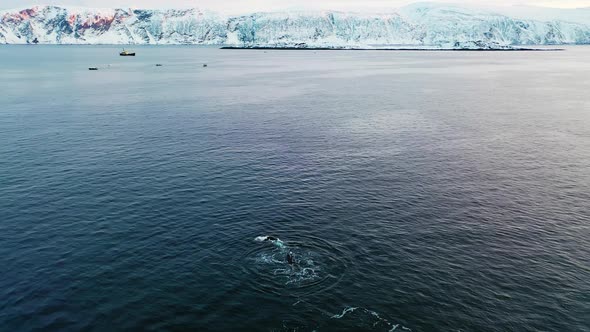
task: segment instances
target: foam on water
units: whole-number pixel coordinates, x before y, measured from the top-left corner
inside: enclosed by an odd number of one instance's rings
[[[284,262],[283,260],[279,260],[274,256],[276,255],[262,253],[262,254],[259,255],[256,260],[257,263],[266,264],[283,264]]]
[[[337,314],[332,316],[331,318],[335,319],[339,319],[345,316],[347,313],[352,312],[358,309],[357,307],[348,307],[343,310],[341,314]]]
[[[395,330],[400,327],[400,324],[395,324],[384,318],[378,313],[372,310],[360,307],[347,307],[339,314],[335,314],[330,317],[330,319],[338,320],[349,316],[352,321],[350,325],[365,329],[386,329],[390,332]],[[403,326],[401,326],[403,330],[407,331],[411,331],[411,329]],[[356,312],[356,316],[352,314]]]
[[[298,307],[297,312],[305,313],[322,318],[311,322],[303,320],[293,322],[283,321],[282,331],[308,331],[341,330],[376,331],[385,331],[390,332],[398,330],[411,331],[411,329],[393,322],[376,311],[358,306],[352,306],[346,307],[339,313],[334,314],[327,311],[323,308],[303,299],[300,299],[292,305]]]

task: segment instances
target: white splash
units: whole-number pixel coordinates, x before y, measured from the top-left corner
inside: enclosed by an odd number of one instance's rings
[[[270,236],[259,236],[254,239],[257,242],[262,242],[266,241],[269,237]]]

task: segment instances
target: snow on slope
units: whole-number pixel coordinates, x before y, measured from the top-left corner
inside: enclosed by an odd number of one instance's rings
[[[568,16],[559,11],[559,20],[545,20],[516,18],[490,10],[431,4],[416,4],[402,8],[396,12],[381,14],[365,14],[334,12],[259,13],[227,17],[194,9],[168,10],[97,9],[50,6],[38,6],[21,10],[0,11],[0,43],[31,43],[36,37],[40,43],[57,44],[224,44],[244,46],[291,47],[297,45],[305,47],[350,47],[387,46],[461,48],[499,48],[512,45],[590,44],[590,17],[586,24],[584,18],[588,11],[582,10],[569,12],[575,20],[567,20]],[[546,9],[542,17],[550,17]]]

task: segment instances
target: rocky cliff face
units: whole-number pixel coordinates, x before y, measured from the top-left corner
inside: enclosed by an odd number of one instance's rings
[[[590,25],[579,21],[519,19],[503,15],[455,7],[423,5],[415,5],[403,8],[396,13],[380,14],[359,14],[335,12],[286,13],[264,13],[227,17],[195,9],[181,10],[156,10],[100,9],[42,6],[18,10],[0,12],[0,43],[16,44],[31,43],[36,39],[42,44],[222,44],[240,46],[264,46],[277,47],[299,45],[314,47],[341,47],[396,46],[453,48],[460,47],[481,48],[494,48],[512,45],[590,44]]]

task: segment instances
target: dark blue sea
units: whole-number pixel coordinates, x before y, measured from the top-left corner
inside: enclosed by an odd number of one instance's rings
[[[118,57],[119,48],[106,46],[0,46],[0,331],[590,331],[590,47],[571,47],[559,52],[423,52],[226,50],[192,47],[135,47],[136,57]]]

